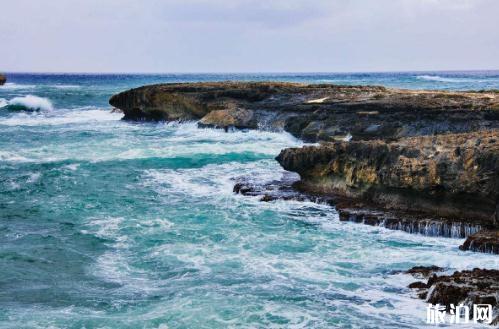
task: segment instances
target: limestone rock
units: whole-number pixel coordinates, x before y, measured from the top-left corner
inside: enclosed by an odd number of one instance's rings
[[[200,121],[198,125],[201,127],[209,127],[222,128],[226,130],[232,127],[244,129],[245,128],[249,128],[253,129],[257,128],[256,122],[253,111],[240,108],[233,107],[228,109],[220,110],[216,110],[212,111],[203,117]]]
[[[451,134],[406,138],[394,142],[376,141],[368,141],[325,143],[321,145],[286,149],[281,152],[277,159],[284,169],[298,173],[302,179],[296,186],[303,191],[324,195],[340,196],[372,203],[384,209],[392,209],[424,214],[437,218],[449,218],[488,228],[498,228],[497,207],[499,196],[499,129],[462,134]]]

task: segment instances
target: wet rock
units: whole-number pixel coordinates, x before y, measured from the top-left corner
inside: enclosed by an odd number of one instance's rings
[[[416,266],[405,272],[408,274],[410,274],[416,277],[422,277],[427,278],[432,274],[443,271],[444,269],[440,267],[436,266],[432,265],[434,266]]]
[[[286,173],[281,179],[268,182],[256,182],[247,177],[243,177],[239,178],[233,189],[233,193],[249,196],[259,197],[259,200],[263,202],[269,202],[277,200],[292,200],[301,201],[312,200],[319,201],[312,196],[301,193],[293,188],[293,183],[297,181],[298,177],[291,173]]]
[[[410,288],[418,289],[418,295],[429,303],[445,305],[449,311],[451,304],[456,306],[462,303],[471,308],[476,304],[492,304],[495,320],[492,322],[497,324],[499,317],[499,270],[491,269],[489,270],[476,268],[470,271],[457,271],[450,275],[443,275],[439,276],[434,273],[428,280],[425,288],[422,282],[416,282],[410,285]]]
[[[499,230],[483,230],[467,237],[466,241],[459,248],[466,251],[467,250],[483,252],[488,253],[499,254]]]
[[[5,84],[7,80],[5,75],[0,73],[0,86]]]
[[[438,236],[456,238],[464,238],[480,230],[482,226],[460,221],[455,221],[443,218],[435,219],[428,218],[420,214],[390,210],[390,211],[375,209],[374,205],[363,203],[346,201],[345,198],[332,198],[332,202],[339,214],[340,221],[347,221],[374,226],[379,226],[394,230],[399,230],[414,234],[419,234],[427,236]]]
[[[499,136],[499,129],[462,134],[452,134],[406,138],[394,142],[378,141],[367,141],[324,143],[320,145],[286,149],[281,152],[277,159],[284,169],[298,173],[302,179],[295,186],[302,191],[325,196],[349,198],[367,204],[372,204],[385,211],[407,212],[420,218],[423,225],[412,225],[417,232],[432,222],[441,224],[442,232],[452,232],[456,228],[467,235],[475,233],[480,228],[498,228],[497,210],[499,195],[499,143],[495,142]],[[379,216],[360,214],[361,221],[373,224],[380,222]],[[384,218],[382,222],[386,223],[391,219]],[[459,227],[451,223],[462,223]],[[399,219],[392,223],[402,223]]]
[[[417,281],[418,282],[414,282],[408,285],[408,288],[415,289],[423,289],[427,288],[427,284],[423,282]]]

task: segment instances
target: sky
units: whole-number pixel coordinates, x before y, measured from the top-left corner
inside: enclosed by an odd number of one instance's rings
[[[155,73],[200,72],[335,72],[499,69],[499,0],[232,0],[0,0],[1,25],[0,32],[0,71],[11,72],[132,72]]]

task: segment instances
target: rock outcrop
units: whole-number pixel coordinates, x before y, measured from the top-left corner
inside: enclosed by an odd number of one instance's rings
[[[290,192],[291,187],[286,188],[286,193],[274,186],[243,188],[240,193],[251,195],[262,193],[262,201],[269,201],[278,198],[294,198],[311,197],[332,200],[342,219],[411,232],[464,238],[483,229],[498,230],[499,150],[499,95],[498,91],[462,92],[401,90],[375,86],[344,86],[325,84],[306,84],[271,82],[212,82],[206,83],[160,84],[133,89],[113,96],[109,103],[123,111],[126,120],[197,120],[202,127],[284,130],[305,141],[320,142],[319,146],[283,150],[277,159],[285,169],[298,173],[302,180],[291,185],[303,193],[298,196]],[[477,243],[469,244],[474,247],[462,247],[474,250],[482,250]]]
[[[408,288],[417,289],[419,297],[426,300],[427,303],[444,305],[448,311],[453,306],[457,307],[460,303],[466,306],[470,309],[469,315],[473,317],[473,305],[484,304],[489,304],[493,307],[492,325],[499,325],[499,270],[489,270],[476,268],[469,271],[457,271],[450,275],[441,275],[439,276],[432,271],[428,272],[425,276],[431,275],[426,283],[420,281],[410,284]],[[410,269],[407,273],[414,274]]]
[[[464,243],[460,247],[460,249],[465,251],[467,250],[483,252],[488,253],[499,254],[499,230],[482,230],[472,235],[468,236]]]
[[[408,213],[425,214],[435,218],[446,218],[458,221],[469,222],[488,228],[498,229],[499,171],[499,129],[462,134],[449,134],[408,138],[393,142],[377,141],[340,142],[283,150],[277,158],[280,164],[287,170],[299,173],[302,179],[296,186],[301,190],[317,194],[339,196],[364,201],[367,205],[371,204],[385,209],[403,211]]]
[[[5,84],[5,83],[7,80],[5,75],[0,73],[0,86]]]
[[[113,96],[110,100],[111,105],[124,111],[124,119],[135,120],[201,120],[201,124],[225,128],[231,125],[247,128],[256,128],[276,130],[283,129],[306,141],[337,141],[351,135],[353,140],[371,140],[375,139],[394,140],[402,137],[437,134],[451,132],[459,133],[486,129],[499,128],[499,94],[495,92],[470,92],[414,91],[386,88],[379,86],[344,86],[325,84],[305,84],[270,82],[213,82],[207,83],[162,84],[142,87],[123,92]],[[216,112],[205,117],[209,112]]]

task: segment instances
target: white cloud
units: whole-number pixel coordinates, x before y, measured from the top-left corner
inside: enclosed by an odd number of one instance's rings
[[[4,13],[0,33],[0,70],[37,71],[148,71],[154,72],[205,71],[340,71],[499,68],[499,25],[496,17],[499,10],[499,1],[493,0],[302,0],[142,0],[54,0],[42,2],[37,0],[17,0],[0,2],[0,12]]]

